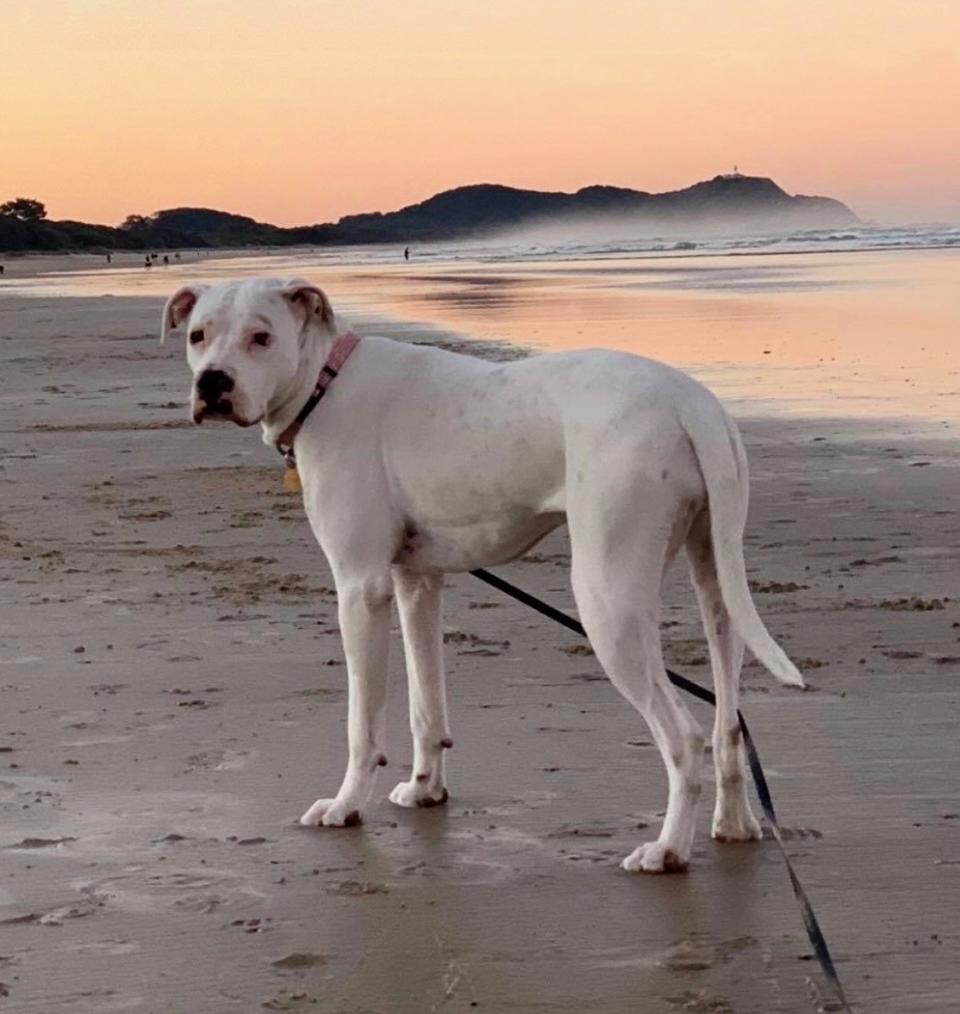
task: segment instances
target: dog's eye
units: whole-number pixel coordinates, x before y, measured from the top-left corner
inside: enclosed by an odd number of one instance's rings
[[[201,328],[193,331],[189,335],[189,341],[191,345],[196,345],[202,343],[204,340],[204,332]]]
[[[253,344],[263,347],[269,346],[271,339],[271,335],[267,332],[261,331],[253,334],[252,339]]]

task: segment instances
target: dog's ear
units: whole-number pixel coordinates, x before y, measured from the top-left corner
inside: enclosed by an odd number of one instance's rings
[[[304,314],[306,321],[314,316],[318,317],[325,325],[332,325],[334,317],[332,307],[324,292],[319,288],[302,279],[296,278],[283,283],[282,295],[290,305]]]
[[[164,342],[169,332],[176,329],[191,313],[200,295],[206,287],[201,285],[188,285],[182,287],[169,297],[164,307],[160,341]]]

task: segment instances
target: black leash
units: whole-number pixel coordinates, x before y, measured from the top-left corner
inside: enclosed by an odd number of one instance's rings
[[[811,904],[786,851],[768,784],[760,760],[759,755],[742,713],[738,710],[738,719],[749,766],[763,814],[784,860],[794,893],[800,907],[807,934],[824,976],[833,988],[840,1005],[839,1010],[846,1012],[851,1011],[825,939]],[[470,572],[485,583],[510,596],[572,631],[586,637],[586,631],[580,622],[483,568]],[[702,701],[715,706],[716,698],[713,692],[668,669],[667,675],[673,685]]]

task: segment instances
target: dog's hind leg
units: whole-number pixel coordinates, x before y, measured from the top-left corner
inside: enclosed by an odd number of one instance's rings
[[[336,798],[317,800],[299,820],[304,825],[348,826],[361,823],[362,813],[372,794],[378,769],[387,762],[384,754],[386,683],[390,619],[394,585],[389,570],[344,576],[335,569],[338,598],[338,614],[348,672],[348,766]]]
[[[749,805],[745,775],[744,751],[737,713],[740,675],[744,648],[743,641],[735,631],[721,594],[713,551],[709,510],[705,508],[694,521],[686,546],[710,652],[717,701],[713,740],[717,793],[711,836],[720,841],[745,841],[761,838],[762,831]]]
[[[686,535],[690,516],[679,517],[675,499],[659,495],[647,497],[622,491],[617,503],[596,501],[567,510],[573,548],[572,583],[581,619],[602,667],[615,686],[644,717],[654,737],[667,770],[669,789],[667,811],[658,840],[638,846],[621,864],[629,871],[659,872],[685,870],[692,850],[704,747],[704,735],[668,680],[662,658],[659,626],[661,577],[676,544]]]
[[[409,710],[414,753],[410,780],[398,784],[390,794],[390,800],[401,807],[432,806],[445,803],[447,799],[445,779],[445,751],[452,745],[448,724],[444,677],[441,614],[442,576],[416,574],[396,566],[394,576],[409,684]]]

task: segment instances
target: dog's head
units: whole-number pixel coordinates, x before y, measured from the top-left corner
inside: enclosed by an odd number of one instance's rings
[[[161,339],[187,321],[187,359],[193,374],[192,417],[197,424],[209,419],[231,421],[242,426],[254,425],[266,416],[271,406],[295,383],[307,343],[314,340],[317,327],[334,334],[335,322],[329,302],[321,290],[302,279],[259,278],[210,286],[186,285],[169,297],[163,312]]]

